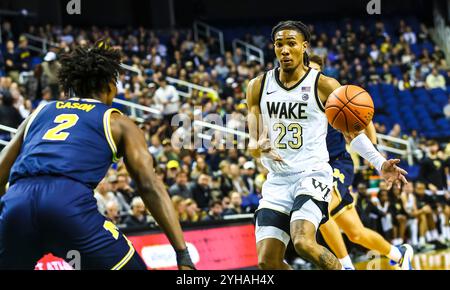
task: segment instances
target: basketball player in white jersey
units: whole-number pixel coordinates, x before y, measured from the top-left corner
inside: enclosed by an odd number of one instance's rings
[[[324,112],[324,104],[331,93],[341,85],[335,79],[323,76],[316,70],[309,68],[306,51],[310,37],[309,29],[302,23],[295,21],[284,21],[275,26],[272,31],[275,53],[280,66],[250,81],[247,91],[248,118],[250,135],[249,150],[253,157],[260,158],[263,164],[269,171],[267,179],[263,186],[261,202],[256,214],[256,237],[259,267],[263,269],[290,269],[289,265],[283,262],[286,246],[291,238],[298,254],[323,269],[342,269],[340,262],[330,251],[316,242],[316,233],[320,225],[328,219],[328,204],[331,198],[333,179],[326,144],[327,126],[328,122]],[[383,168],[384,177],[391,183],[398,179],[405,180],[403,175],[404,171],[396,166],[397,161],[393,160],[386,161],[376,150],[365,134],[348,134],[353,150],[369,160],[379,169]]]

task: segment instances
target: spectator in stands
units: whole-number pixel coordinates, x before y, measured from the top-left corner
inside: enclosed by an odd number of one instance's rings
[[[416,34],[412,29],[410,26],[407,26],[405,31],[402,36],[408,44],[412,45],[416,44],[417,40],[417,38]]]
[[[446,197],[447,184],[446,167],[447,161],[439,149],[439,143],[434,140],[429,140],[427,146],[427,156],[421,160],[420,166],[419,179],[427,185],[427,194],[431,195],[435,201],[435,206],[432,206],[435,218],[438,220],[440,235],[439,239],[442,242],[450,238],[448,235],[448,218],[446,215],[447,198]]]
[[[445,170],[445,166],[446,160],[444,160],[438,155],[439,149],[439,143],[434,140],[429,140],[427,144],[427,156],[421,160],[420,165],[420,169],[419,178],[422,182],[426,184],[428,192],[434,196],[442,199],[445,190],[447,186],[447,180]]]
[[[431,89],[440,88],[444,90],[446,90],[446,85],[445,78],[440,74],[436,68],[433,68],[431,72],[426,78],[426,85],[428,89]]]
[[[30,70],[31,68],[31,53],[28,47],[28,41],[26,37],[22,35],[19,39],[18,52],[19,69],[21,72]]]
[[[166,78],[162,77],[159,82],[159,88],[155,91],[154,99],[155,103],[162,112],[164,116],[165,120],[170,122],[175,114],[177,114],[180,109],[180,99],[177,91],[174,86],[168,84]]]
[[[449,102],[444,106],[443,111],[444,114],[447,119],[450,120],[450,100],[449,98]]]
[[[249,194],[249,190],[246,186],[241,175],[239,165],[235,164],[231,164],[230,167],[230,177],[232,178],[232,182],[234,190],[242,194],[247,195]]]
[[[390,212],[392,217],[393,227],[393,237],[392,244],[399,245],[403,244],[406,236],[407,214],[403,206],[403,202],[401,198],[401,189],[397,186],[393,186],[389,192]]]
[[[249,193],[254,193],[255,191],[255,186],[254,182],[255,178],[255,165],[252,161],[248,161],[243,165],[242,176],[242,177],[245,187],[248,189]]]
[[[234,50],[233,61],[235,65],[238,65],[242,63],[243,60],[244,62],[244,54],[241,48],[239,47]]]
[[[317,45],[314,49],[313,47],[313,53],[316,55],[320,56],[321,58],[325,58],[328,52],[327,48],[324,45],[323,41],[319,40],[317,43]]]
[[[432,196],[426,194],[426,185],[421,182],[416,182],[415,191],[416,201],[418,213],[419,221],[419,247],[424,248],[428,248],[431,246],[427,243],[431,243],[435,246],[440,246],[438,233],[436,223],[434,217],[433,210],[436,206],[436,204],[432,197]]]
[[[42,100],[42,89],[48,86],[47,78],[45,77],[43,73],[43,69],[41,64],[37,64],[39,65],[36,65],[33,71],[33,75],[29,77],[28,81],[26,85],[26,92],[33,103],[33,108],[36,108],[41,100]]]
[[[20,70],[19,57],[17,51],[16,52],[14,41],[10,40],[8,40],[6,44],[6,50],[4,55],[5,65],[5,71],[7,76],[11,77],[13,81],[17,82],[19,77],[19,68]]]
[[[50,87],[52,94],[52,99],[55,100],[58,98],[59,92],[58,69],[59,71],[60,66],[59,62],[57,60],[57,56],[55,52],[51,51],[48,51],[44,58],[44,62],[42,64],[43,73],[46,78],[47,78],[48,82],[48,86]]]
[[[406,226],[409,233],[409,242],[417,251],[419,248],[419,230],[418,217],[421,215],[417,208],[416,198],[414,194],[414,187],[413,182],[409,181],[408,183],[403,185],[402,189],[401,198],[402,202],[407,218],[407,222]]]
[[[223,197],[221,203],[222,203],[222,207],[224,211],[230,206],[231,202],[230,196],[228,195],[227,195]]]
[[[223,215],[223,209],[221,201],[215,200],[210,203],[209,208],[208,215],[203,218],[204,221],[213,221],[222,220],[223,218],[222,213]]]
[[[223,58],[219,57],[216,60],[216,64],[214,68],[214,69],[218,74],[220,77],[222,82],[224,82],[228,76],[230,70],[229,69],[224,63]]]
[[[123,222],[127,227],[134,227],[145,226],[149,221],[149,217],[146,211],[145,205],[142,199],[142,198],[137,196],[132,199],[131,204],[131,214],[126,217]]]
[[[404,73],[402,76],[402,78],[398,83],[398,89],[401,91],[406,90],[410,90],[414,89],[415,85],[415,84],[414,80],[411,80],[409,75],[408,73]]]
[[[222,160],[219,165],[219,169],[220,169],[219,173],[220,189],[223,197],[224,196],[228,196],[229,194],[233,189],[232,178],[231,180],[230,173],[230,165],[229,161],[225,160]]]
[[[191,179],[196,179],[202,174],[204,174],[209,175],[210,173],[209,167],[207,163],[205,161],[204,157],[200,156],[198,156],[194,165],[193,169],[191,173]]]
[[[108,202],[112,200],[117,201],[116,197],[114,195],[110,190],[110,185],[107,179],[105,177],[97,186],[97,187],[94,192],[94,197],[96,198],[97,202],[97,206],[99,211],[102,215],[106,215],[106,206]]]
[[[198,205],[196,201],[192,199],[186,199],[184,202],[186,206],[187,220],[190,222],[197,222],[203,220],[207,214],[206,213],[205,211],[198,207]]]
[[[179,220],[182,222],[186,222],[188,218],[187,217],[186,207],[185,200],[184,198],[178,195],[174,195],[171,199],[176,212]]]
[[[242,207],[242,197],[241,193],[235,191],[230,194],[230,204],[226,210],[224,211],[223,215],[232,215],[241,214],[245,213],[243,208]]]
[[[207,209],[210,201],[211,201],[211,191],[210,186],[211,178],[209,175],[205,174],[200,174],[196,182],[192,185],[191,190],[193,198],[198,204],[198,206],[202,209]]]
[[[170,160],[167,164],[166,169],[167,167],[165,182],[166,185],[170,187],[171,186],[175,184],[177,175],[180,171],[180,165],[178,161],[174,160]]]
[[[13,105],[13,99],[9,90],[2,90],[0,93],[0,124],[10,127],[14,128],[18,128],[21,123],[23,119],[20,113]],[[10,140],[10,134],[2,131],[0,133],[4,140]]]
[[[376,202],[380,214],[378,215],[379,219],[379,223],[381,226],[382,234],[385,239],[389,241],[393,240],[394,233],[393,220],[391,201],[390,203],[388,191],[384,190],[380,190],[378,193],[378,199]]]
[[[43,106],[51,102],[52,100],[52,93],[50,87],[45,87],[42,91],[41,93],[42,97],[41,101],[38,104],[38,106]]]
[[[121,222],[121,218],[119,209],[119,205],[117,201],[113,199],[109,201],[108,201],[106,205],[106,216],[110,221],[116,225],[120,224]]]
[[[2,43],[4,43],[9,40],[14,39],[14,33],[12,32],[11,23],[8,21],[4,21],[1,28],[2,32],[0,36],[2,41]]]
[[[130,209],[131,200],[137,195],[134,190],[130,185],[129,175],[122,173],[121,173],[117,175],[117,182],[115,188],[115,194],[119,204],[119,206],[122,212],[129,212],[131,208]]]
[[[172,148],[170,139],[164,139],[162,142],[163,150],[157,157],[157,161],[160,162],[167,162],[171,160],[174,160],[179,161],[179,157],[177,153],[175,153],[173,147]]]
[[[363,183],[359,183],[357,187],[357,199],[356,208],[358,213],[361,218],[362,223],[363,222],[364,226],[376,231],[379,232],[379,219],[383,214],[377,207],[376,203],[372,198],[367,189],[367,186]]]
[[[188,176],[186,172],[182,171],[181,171],[177,173],[176,178],[176,182],[169,189],[169,194],[172,196],[178,195],[184,198],[193,198],[193,196],[190,188],[188,185]]]
[[[389,136],[397,138],[401,138],[401,127],[397,122],[393,127],[389,133]]]
[[[151,146],[149,147],[149,151],[155,158],[163,152],[163,147],[161,143],[160,137],[156,134],[151,137]]]

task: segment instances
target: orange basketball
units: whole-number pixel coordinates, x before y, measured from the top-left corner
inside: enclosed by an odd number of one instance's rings
[[[338,88],[330,95],[326,103],[325,112],[329,122],[332,127],[342,132],[358,132],[366,128],[373,118],[374,112],[374,106],[373,101],[369,93],[362,88],[354,85],[346,85]]]

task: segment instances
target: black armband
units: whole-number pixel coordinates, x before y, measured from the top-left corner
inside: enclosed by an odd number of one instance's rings
[[[195,269],[195,266],[192,261],[189,252],[187,248],[183,250],[175,250],[176,254],[177,262],[178,266],[187,266],[193,268],[191,269]]]

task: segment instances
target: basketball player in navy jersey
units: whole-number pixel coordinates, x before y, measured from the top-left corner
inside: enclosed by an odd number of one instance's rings
[[[324,239],[346,269],[355,269],[349,256],[339,228],[341,228],[351,241],[368,249],[376,251],[381,255],[389,257],[393,262],[399,265],[401,269],[411,269],[410,261],[413,254],[412,248],[407,244],[397,247],[391,244],[387,241],[378,233],[368,228],[364,227],[354,206],[354,200],[349,190],[349,186],[352,184],[354,175],[354,168],[352,159],[346,149],[346,141],[344,135],[328,124],[327,140],[327,147],[330,157],[329,162],[333,169],[333,176],[334,180],[332,196],[329,209],[331,218],[325,223],[321,225],[320,230]],[[319,56],[313,55],[309,59],[310,62],[309,66],[320,71],[323,65],[323,61]],[[375,145],[376,143],[376,132],[372,121],[364,132]]]
[[[80,251],[80,269],[146,269],[147,267],[130,242],[113,223],[107,220],[98,212],[93,190],[104,176],[111,164],[123,156],[127,168],[137,185],[138,192],[175,249],[179,269],[194,269],[188,252],[180,225],[169,197],[163,185],[155,175],[151,158],[143,134],[132,121],[110,106],[117,91],[116,81],[120,71],[120,52],[110,48],[106,41],[100,41],[93,48],[87,49],[78,46],[71,54],[61,57],[60,83],[66,92],[71,92],[77,96],[66,101],[52,102],[39,108],[21,124],[16,135],[0,156],[0,269],[33,269],[37,261],[45,254],[50,252],[62,258],[71,250]],[[9,179],[9,189],[5,192],[5,187]]]

